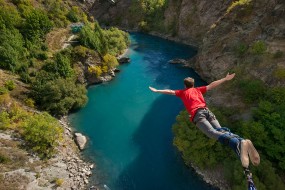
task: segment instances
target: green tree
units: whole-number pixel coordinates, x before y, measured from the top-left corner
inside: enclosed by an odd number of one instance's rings
[[[68,13],[66,17],[72,22],[78,22],[80,20],[79,15],[79,8],[75,6],[74,5]]]
[[[173,132],[175,136],[173,142],[174,144],[182,154],[182,156],[186,164],[189,165],[192,163],[196,166],[203,168],[208,167],[212,167],[216,165],[223,160],[229,155],[233,158],[235,156],[229,148],[223,146],[214,140],[210,139],[199,130],[197,128],[194,124],[190,123],[189,119],[189,115],[186,111],[182,111],[176,118],[176,122],[173,126]]]
[[[55,60],[53,62],[49,62],[44,65],[43,69],[48,72],[51,73],[53,73],[59,76],[64,78],[68,78],[72,76],[73,76],[74,72],[71,66],[71,63],[69,57],[61,53],[57,53],[55,56]]]
[[[104,36],[106,40],[106,44],[108,48],[108,53],[114,56],[116,56],[123,53],[124,50],[129,46],[130,42],[129,36],[126,32],[122,31],[117,28],[112,27],[112,28],[103,31]]]
[[[10,70],[14,72],[19,68],[21,67],[22,63],[20,62],[24,57],[26,50],[23,46],[24,44],[22,36],[17,29],[2,29],[0,32],[1,33],[0,38],[1,43],[0,46],[0,66],[2,69],[6,69]]]
[[[72,79],[65,79],[59,78],[52,81],[49,81],[44,84],[40,86],[35,86],[35,87],[32,92],[36,92],[36,94],[38,98],[36,100],[40,107],[44,110],[48,111],[52,114],[59,115],[64,115],[72,111],[84,106],[87,102],[86,89],[84,85],[77,84],[76,85]]]
[[[22,31],[24,36],[29,40],[32,41],[36,41],[43,38],[52,28],[52,23],[45,12],[38,9],[35,9],[29,13],[28,14],[26,17],[26,20],[24,24],[23,29]]]
[[[109,69],[114,68],[119,65],[119,64],[116,57],[113,56],[109,54],[107,54],[103,56],[103,65],[106,65]]]
[[[0,4],[1,9],[0,10],[0,29],[4,29],[5,28],[10,29],[14,29],[14,27],[18,27],[19,26],[21,22],[21,18],[15,6],[12,6],[5,3],[1,1]]]
[[[258,80],[242,80],[240,81],[239,82],[239,86],[240,90],[243,94],[243,99],[248,103],[258,102],[259,99],[265,96],[266,89],[262,81]]]
[[[97,22],[95,22],[94,26],[94,30],[90,25],[86,25],[80,30],[79,37],[80,43],[88,48],[96,50],[98,52],[103,55],[107,53],[108,49],[107,48],[106,40],[103,35],[102,29],[101,28]]]
[[[60,126],[58,121],[47,113],[43,113],[41,114],[36,114],[33,116],[28,118],[22,125],[23,131],[22,130],[22,135],[25,141],[26,141],[26,145],[31,148],[34,152],[38,153],[41,158],[50,158],[55,152],[55,147],[57,147],[59,142],[62,138],[63,128]]]
[[[45,0],[44,3],[44,5],[47,11],[50,18],[57,27],[66,27],[68,24],[69,23],[66,17],[66,15],[68,11],[65,4],[62,0]]]

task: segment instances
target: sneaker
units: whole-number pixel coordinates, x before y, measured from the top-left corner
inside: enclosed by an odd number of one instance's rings
[[[260,157],[252,142],[251,141],[247,139],[246,141],[247,143],[247,151],[249,155],[250,160],[254,166],[255,166],[259,165],[260,161]]]

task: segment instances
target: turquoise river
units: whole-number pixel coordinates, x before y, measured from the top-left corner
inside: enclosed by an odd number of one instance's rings
[[[189,58],[195,55],[196,51],[191,47],[155,37],[138,33],[130,33],[131,44],[126,56],[130,57],[131,62],[120,66],[121,72],[117,73],[115,79],[109,82],[89,87],[88,92],[89,101],[85,107],[77,112],[70,115],[69,120],[76,131],[80,132],[88,137],[88,143],[87,147],[82,153],[87,160],[95,163],[96,167],[90,180],[92,185],[97,185],[100,189],[123,190],[204,190],[215,189],[205,183],[191,168],[187,168],[184,164],[180,154],[173,145],[173,139],[172,126],[175,122],[175,118],[183,108],[183,104],[177,97],[173,96],[158,94],[151,92],[148,87],[179,89],[183,87],[183,79],[187,76],[195,77],[196,86],[205,84],[193,70],[188,68],[184,68],[180,65],[169,64],[168,61],[175,58]]]

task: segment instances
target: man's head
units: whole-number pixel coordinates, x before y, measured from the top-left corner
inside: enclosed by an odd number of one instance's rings
[[[190,88],[194,87],[194,79],[190,77],[188,77],[184,79],[184,84],[186,88]]]

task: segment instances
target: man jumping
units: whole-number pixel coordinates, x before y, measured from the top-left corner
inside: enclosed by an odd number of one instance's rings
[[[206,135],[210,138],[216,139],[221,143],[228,146],[233,149],[240,159],[243,167],[247,169],[249,165],[249,158],[254,166],[259,165],[260,161],[260,157],[253,144],[250,140],[241,138],[237,135],[232,133],[226,128],[222,128],[219,123],[214,114],[207,108],[206,103],[204,99],[203,94],[225,82],[234,79],[235,73],[231,74],[227,74],[227,76],[219,80],[217,80],[209,84],[210,85],[194,88],[194,79],[189,77],[184,79],[185,89],[179,90],[175,90],[167,89],[159,90],[152,87],[148,87],[153,92],[171,95],[175,95],[180,98],[183,102],[189,114],[191,121]]]

